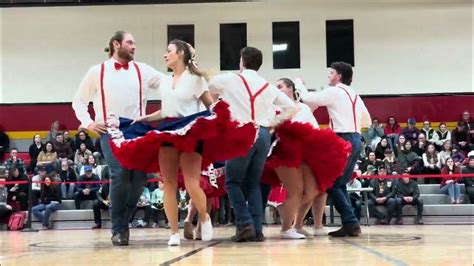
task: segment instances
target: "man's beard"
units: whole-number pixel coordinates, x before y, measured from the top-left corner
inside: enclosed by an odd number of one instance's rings
[[[121,48],[119,48],[118,51],[118,55],[119,57],[128,61],[131,61],[135,58],[133,58],[133,54],[131,52],[127,52],[125,49]]]

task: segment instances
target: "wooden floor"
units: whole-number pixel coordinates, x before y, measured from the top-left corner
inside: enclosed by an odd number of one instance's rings
[[[0,231],[1,243],[1,253],[0,262],[1,266],[10,265],[165,265],[322,265],[441,265],[473,265],[473,250],[474,240],[473,225],[435,225],[415,226],[408,225],[404,226],[379,226],[363,227],[363,236],[355,238],[332,239],[328,237],[317,237],[306,240],[278,240],[279,227],[265,227],[265,235],[269,238],[264,243],[234,243],[227,240],[235,230],[229,227],[215,228],[216,239],[211,242],[183,241],[181,247],[167,247],[166,242],[170,231],[163,229],[132,229],[130,247],[113,247],[110,242],[110,231],[106,229],[96,231],[88,230],[64,230],[42,231],[34,233]]]

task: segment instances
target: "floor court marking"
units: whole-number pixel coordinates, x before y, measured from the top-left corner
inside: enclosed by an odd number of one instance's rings
[[[209,248],[217,245],[223,242],[221,241],[217,241],[205,246],[199,248],[186,253],[185,254],[178,257],[172,259],[168,261],[161,263],[160,266],[168,266],[172,264],[180,261],[194,255],[207,248]]]
[[[347,243],[356,248],[360,249],[378,257],[386,261],[391,263],[396,266],[408,266],[408,264],[398,259],[387,255],[383,253],[370,248],[359,244],[355,242],[345,239],[340,239],[344,242]]]

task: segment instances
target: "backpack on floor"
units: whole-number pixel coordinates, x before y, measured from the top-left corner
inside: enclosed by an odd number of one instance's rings
[[[26,213],[24,212],[14,212],[10,217],[8,223],[8,229],[12,231],[16,231],[21,230],[24,226],[26,218]]]

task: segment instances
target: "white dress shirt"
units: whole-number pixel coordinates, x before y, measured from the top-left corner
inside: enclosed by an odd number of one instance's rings
[[[364,127],[369,127],[371,124],[371,117],[364,103],[358,94],[353,91],[350,87],[341,83],[334,87],[330,87],[321,92],[317,93],[313,92],[309,93],[300,82],[294,84],[301,88],[299,88],[301,98],[303,102],[308,104],[313,110],[321,106],[327,106],[328,111],[331,122],[331,128],[337,133],[361,133],[361,129]],[[355,102],[355,110],[353,110],[353,102]]]
[[[200,98],[204,92],[208,91],[208,85],[206,79],[192,74],[186,69],[177,81],[173,89],[173,76],[171,75],[165,77],[160,84],[158,95],[159,94],[161,101],[161,114],[163,118],[170,117],[175,117],[179,118],[197,113],[206,109]]]
[[[250,97],[241,78],[237,75],[232,73],[217,75],[209,81],[209,89],[212,94],[217,94],[230,105],[230,108],[233,118],[243,123],[252,122],[260,126],[267,127],[275,126],[283,120],[290,118],[294,110],[295,105],[291,99],[271,84],[256,98],[254,103],[255,113],[255,121],[253,121],[251,114],[251,108]],[[245,70],[240,73],[248,83],[252,94],[256,94],[268,81],[259,76],[257,72],[253,70]],[[280,115],[276,118],[276,112],[277,108],[281,111]]]
[[[136,62],[140,71],[142,82],[142,98],[138,99],[140,94],[139,89],[140,84],[137,71],[134,66],[133,61],[129,62],[129,66],[128,70],[122,69],[116,70],[114,65],[117,61],[113,58],[104,62],[104,71],[103,84],[105,99],[106,113],[108,117],[111,114],[132,119],[145,114],[147,100],[147,96],[151,90],[157,90],[164,75],[153,68],[143,63]],[[90,68],[81,82],[79,88],[74,97],[72,105],[77,117],[81,123],[81,128],[87,128],[94,120],[98,123],[104,123],[101,88],[100,82],[101,78],[101,63]],[[92,100],[95,113],[95,118],[93,121],[88,112],[88,104]],[[142,104],[142,109],[140,113],[140,100]]]

